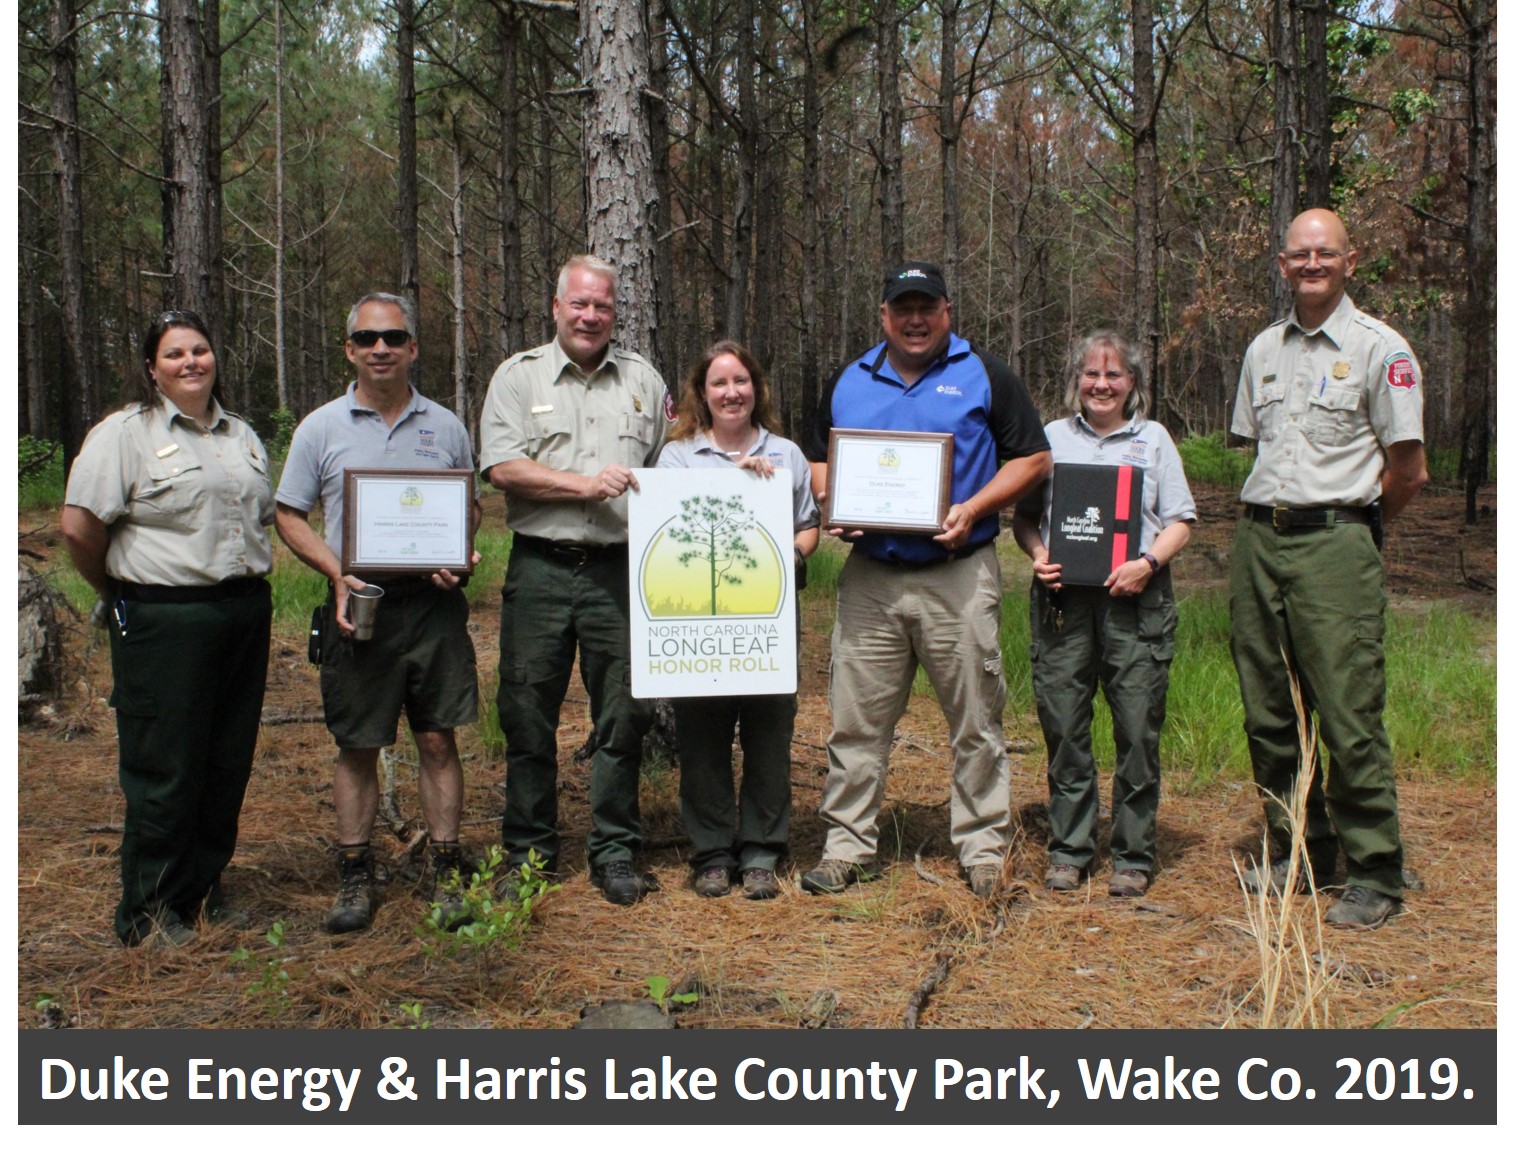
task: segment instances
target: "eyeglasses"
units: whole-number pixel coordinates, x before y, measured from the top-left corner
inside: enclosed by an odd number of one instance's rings
[[[389,330],[358,330],[349,334],[347,339],[360,348],[366,349],[374,347],[381,339],[389,348],[400,348],[411,342],[412,336],[406,329],[391,329]]]
[[[1302,267],[1310,263],[1312,258],[1321,265],[1333,264],[1342,258],[1344,254],[1333,249],[1322,249],[1310,251],[1291,251],[1284,253],[1284,258],[1290,265]]]

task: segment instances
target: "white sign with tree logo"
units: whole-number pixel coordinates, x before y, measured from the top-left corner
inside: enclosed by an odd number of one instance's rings
[[[793,558],[792,475],[781,468],[770,478],[734,469],[636,469],[640,490],[629,492],[630,615],[633,695],[642,698],[795,693],[797,686],[797,637]]]

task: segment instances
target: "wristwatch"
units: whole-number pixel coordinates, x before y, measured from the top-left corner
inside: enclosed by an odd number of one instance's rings
[[[1160,562],[1150,553],[1144,553],[1141,558],[1147,562],[1155,574],[1161,567]]]

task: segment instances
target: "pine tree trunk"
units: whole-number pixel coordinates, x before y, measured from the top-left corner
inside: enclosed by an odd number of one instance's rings
[[[650,76],[646,0],[581,0],[581,75],[590,92],[586,102],[583,139],[587,192],[587,232],[590,252],[615,264],[618,272],[619,345],[649,357],[656,355],[658,290],[653,227],[659,211],[646,102]]]
[[[209,114],[202,18],[197,0],[161,0],[159,5],[163,79],[161,88],[172,240],[165,243],[168,273],[166,307],[194,309],[209,323],[218,311],[211,272],[212,250],[210,210],[211,199]]]
[[[1274,0],[1271,33],[1273,57],[1274,137],[1274,158],[1271,188],[1270,312],[1273,319],[1282,318],[1291,308],[1292,296],[1273,255],[1283,250],[1288,228],[1298,211],[1300,151],[1300,122],[1298,106],[1298,33],[1294,0]]]
[[[76,16],[74,0],[55,0],[51,13],[52,62],[51,101],[53,118],[52,139],[57,185],[61,311],[67,380],[61,438],[64,444],[65,470],[70,466],[96,414],[94,365],[88,349],[90,318],[85,281],[82,192],[82,166],[78,126]]]
[[[900,49],[898,5],[888,3],[880,5],[877,21],[877,54],[879,129],[877,156],[879,186],[881,257],[882,270],[902,263],[905,257],[903,168],[902,144],[903,112],[899,78]]]

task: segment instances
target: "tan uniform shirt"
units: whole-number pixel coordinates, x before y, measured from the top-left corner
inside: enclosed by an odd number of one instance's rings
[[[138,584],[181,587],[214,585],[229,579],[268,575],[272,567],[272,551],[266,528],[274,520],[274,503],[266,453],[258,437],[246,423],[211,401],[212,428],[203,429],[165,397],[159,405],[145,408],[135,404],[108,416],[89,432],[68,478],[65,501],[93,513],[111,529],[105,568],[111,578]]]
[[[1347,296],[1319,329],[1305,332],[1294,314],[1263,331],[1247,350],[1241,372],[1231,432],[1258,440],[1256,463],[1241,492],[1241,501],[1268,506],[1362,506],[1379,499],[1387,445],[1423,439],[1421,370],[1405,339],[1387,325],[1358,311]]]
[[[664,381],[643,357],[612,346],[599,366],[587,376],[568,358],[556,340],[506,360],[493,375],[480,418],[480,470],[486,474],[495,464],[525,458],[557,471],[593,476],[613,463],[632,468],[653,467],[673,418]],[[511,494],[507,503],[507,525],[513,532],[574,544],[603,545],[627,541],[627,496],[608,501],[542,501]]]

